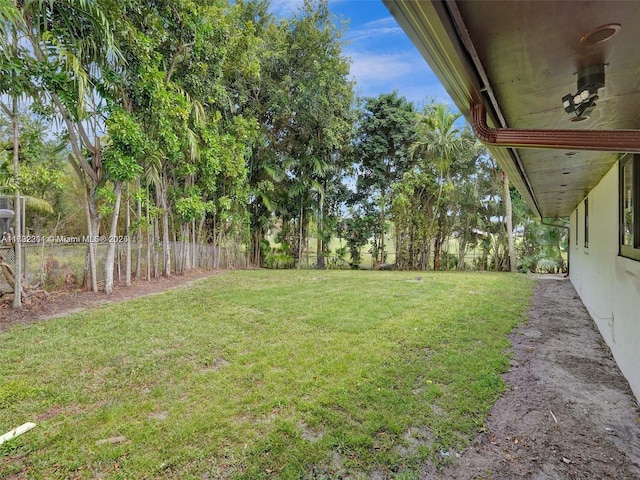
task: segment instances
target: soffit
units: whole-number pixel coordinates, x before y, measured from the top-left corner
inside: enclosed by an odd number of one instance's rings
[[[624,1],[470,1],[426,2],[384,0],[389,9],[422,53],[459,108],[469,118],[470,101],[481,98],[491,111],[490,91],[495,99],[493,125],[500,126],[499,114],[503,115],[505,127],[520,129],[584,129],[603,130],[640,129],[640,30],[635,25],[640,19],[640,2]],[[520,149],[512,151],[497,148],[491,150],[530,205],[544,217],[566,217],[602,178],[618,158],[619,154],[583,151],[573,152],[544,149]],[[596,108],[589,119],[583,122],[571,122],[562,105],[562,97],[577,90],[577,72],[585,66],[605,63],[605,87],[600,90]],[[613,38],[599,45],[585,46],[580,41],[584,33],[607,23],[619,23],[622,28]],[[478,69],[478,63],[486,75],[488,90]],[[464,45],[464,35],[472,42],[472,51]],[[436,38],[426,42],[425,35]]]

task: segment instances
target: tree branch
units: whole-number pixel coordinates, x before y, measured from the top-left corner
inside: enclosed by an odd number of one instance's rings
[[[100,180],[97,173],[86,159],[80,147],[81,143],[93,154],[95,154],[95,149],[85,132],[80,122],[73,122],[70,117],[67,109],[56,93],[50,92],[51,97],[55,105],[63,119],[67,127],[69,134],[71,146],[74,153],[74,157],[78,164],[91,180],[96,183]],[[44,62],[46,58],[36,38],[31,35],[27,35],[33,48],[34,55],[38,61]],[[78,133],[81,138],[78,138]]]
[[[170,66],[165,77],[165,82],[169,82],[175,68],[177,62],[181,53],[185,50],[193,46],[194,42],[184,44],[180,44],[176,50],[174,54],[170,63]]]

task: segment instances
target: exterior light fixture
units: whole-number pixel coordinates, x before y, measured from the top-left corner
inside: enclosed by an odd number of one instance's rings
[[[577,90],[577,94],[568,94],[562,97],[563,106],[566,113],[573,116],[570,120],[575,122],[588,119],[595,106],[598,99],[598,90],[604,87],[605,83],[605,72],[604,74],[605,64],[588,66],[578,72]]]

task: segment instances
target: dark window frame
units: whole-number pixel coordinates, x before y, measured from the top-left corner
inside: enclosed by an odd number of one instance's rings
[[[619,167],[619,255],[628,258],[640,261],[640,154],[626,156],[619,161]],[[632,226],[631,237],[632,235],[631,245],[625,245],[624,236],[625,234],[624,229],[625,221],[624,217],[625,195],[624,171],[628,165],[631,169],[631,201],[632,205],[631,218]]]
[[[583,202],[584,212],[584,235],[583,233],[584,241],[584,248],[589,248],[589,199],[590,198],[586,197]]]
[[[580,206],[576,207],[575,224],[575,245],[579,247],[579,207]]]

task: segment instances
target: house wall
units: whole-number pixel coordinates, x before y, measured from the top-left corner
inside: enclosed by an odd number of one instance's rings
[[[615,359],[630,385],[636,397],[640,401],[640,262],[618,256],[619,247],[618,204],[618,166],[617,163],[588,195],[589,209],[589,246],[585,247],[584,203],[581,202],[571,216],[570,263],[570,279],[606,342],[609,346]],[[578,227],[577,246],[575,234],[576,218]]]

